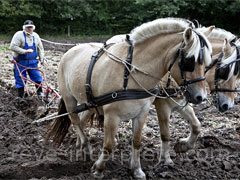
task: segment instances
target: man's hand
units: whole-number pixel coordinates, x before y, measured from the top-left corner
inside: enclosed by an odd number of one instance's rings
[[[15,64],[17,62],[13,59],[9,59],[9,62]]]
[[[7,58],[9,59],[9,62],[15,64],[13,63],[17,63],[16,62],[15,58],[11,55],[7,54]]]
[[[33,49],[27,49],[25,52],[26,54],[34,52],[33,51]]]
[[[41,59],[40,60],[41,65],[45,65],[43,64],[47,63],[47,59],[45,58]]]

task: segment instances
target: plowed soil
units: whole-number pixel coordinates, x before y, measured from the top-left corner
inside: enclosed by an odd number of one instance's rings
[[[14,88],[12,65],[8,60],[7,56],[10,52],[7,48],[9,44],[1,42],[0,57],[0,130],[0,179],[69,179],[94,179],[91,173],[91,167],[98,158],[102,146],[103,134],[102,130],[94,126],[86,128],[92,147],[92,154],[89,160],[83,157],[75,145],[76,140],[76,136],[71,127],[63,144],[59,148],[55,147],[50,143],[45,143],[44,138],[47,128],[50,122],[46,122],[41,124],[32,124],[33,121],[46,114],[44,110],[44,103],[35,96],[22,99],[17,97]],[[170,124],[171,136],[171,149],[170,153],[175,165],[173,166],[165,166],[158,163],[161,144],[159,128],[157,121],[156,112],[153,105],[150,111],[146,124],[143,131],[143,138],[141,152],[141,161],[143,170],[146,174],[147,179],[218,179],[235,180],[240,179],[240,103],[237,99],[234,109],[221,114],[213,105],[207,108],[208,104],[204,104],[194,107],[196,113],[202,124],[202,130],[194,149],[182,154],[175,153],[173,147],[179,138],[186,137],[189,133],[189,124],[177,113],[173,113]],[[132,179],[128,168],[129,158],[131,151],[131,121],[127,122],[121,122],[119,129],[116,146],[110,160],[107,163],[104,179]],[[62,52],[54,50],[48,50],[45,55],[49,60],[47,65],[43,68],[50,85],[56,87],[56,71]]]

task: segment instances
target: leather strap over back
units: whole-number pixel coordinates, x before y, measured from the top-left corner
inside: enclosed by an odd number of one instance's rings
[[[133,52],[133,48],[134,50],[132,43],[131,39],[130,41],[130,36],[128,35],[126,35],[126,40],[129,45],[127,58],[126,59],[127,64],[125,65],[128,67],[125,67],[124,72],[124,76],[123,89],[126,90],[127,90],[128,80],[128,79],[130,72],[128,71],[132,69],[131,62],[132,64]]]

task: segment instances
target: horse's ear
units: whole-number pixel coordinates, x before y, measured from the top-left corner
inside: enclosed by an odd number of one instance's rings
[[[231,46],[228,40],[225,38],[223,43],[223,47],[222,50],[225,55],[228,54],[232,53],[231,52]]]
[[[204,35],[208,37],[215,27],[213,24],[211,27],[210,25],[207,29],[206,27],[206,32],[205,30]]]
[[[240,46],[240,38],[236,40],[235,43],[237,46]]]
[[[188,27],[190,28],[188,28],[185,30],[183,35],[185,44],[187,44],[191,42],[193,38],[192,29],[193,28]]]

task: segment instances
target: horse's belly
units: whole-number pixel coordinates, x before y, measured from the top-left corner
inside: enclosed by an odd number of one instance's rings
[[[104,105],[104,115],[106,112],[117,116],[123,121],[125,121],[131,119],[137,118],[145,114],[146,112],[147,114],[152,103],[154,98],[152,97],[150,98],[148,98],[136,100],[125,100],[106,105],[105,107]]]

